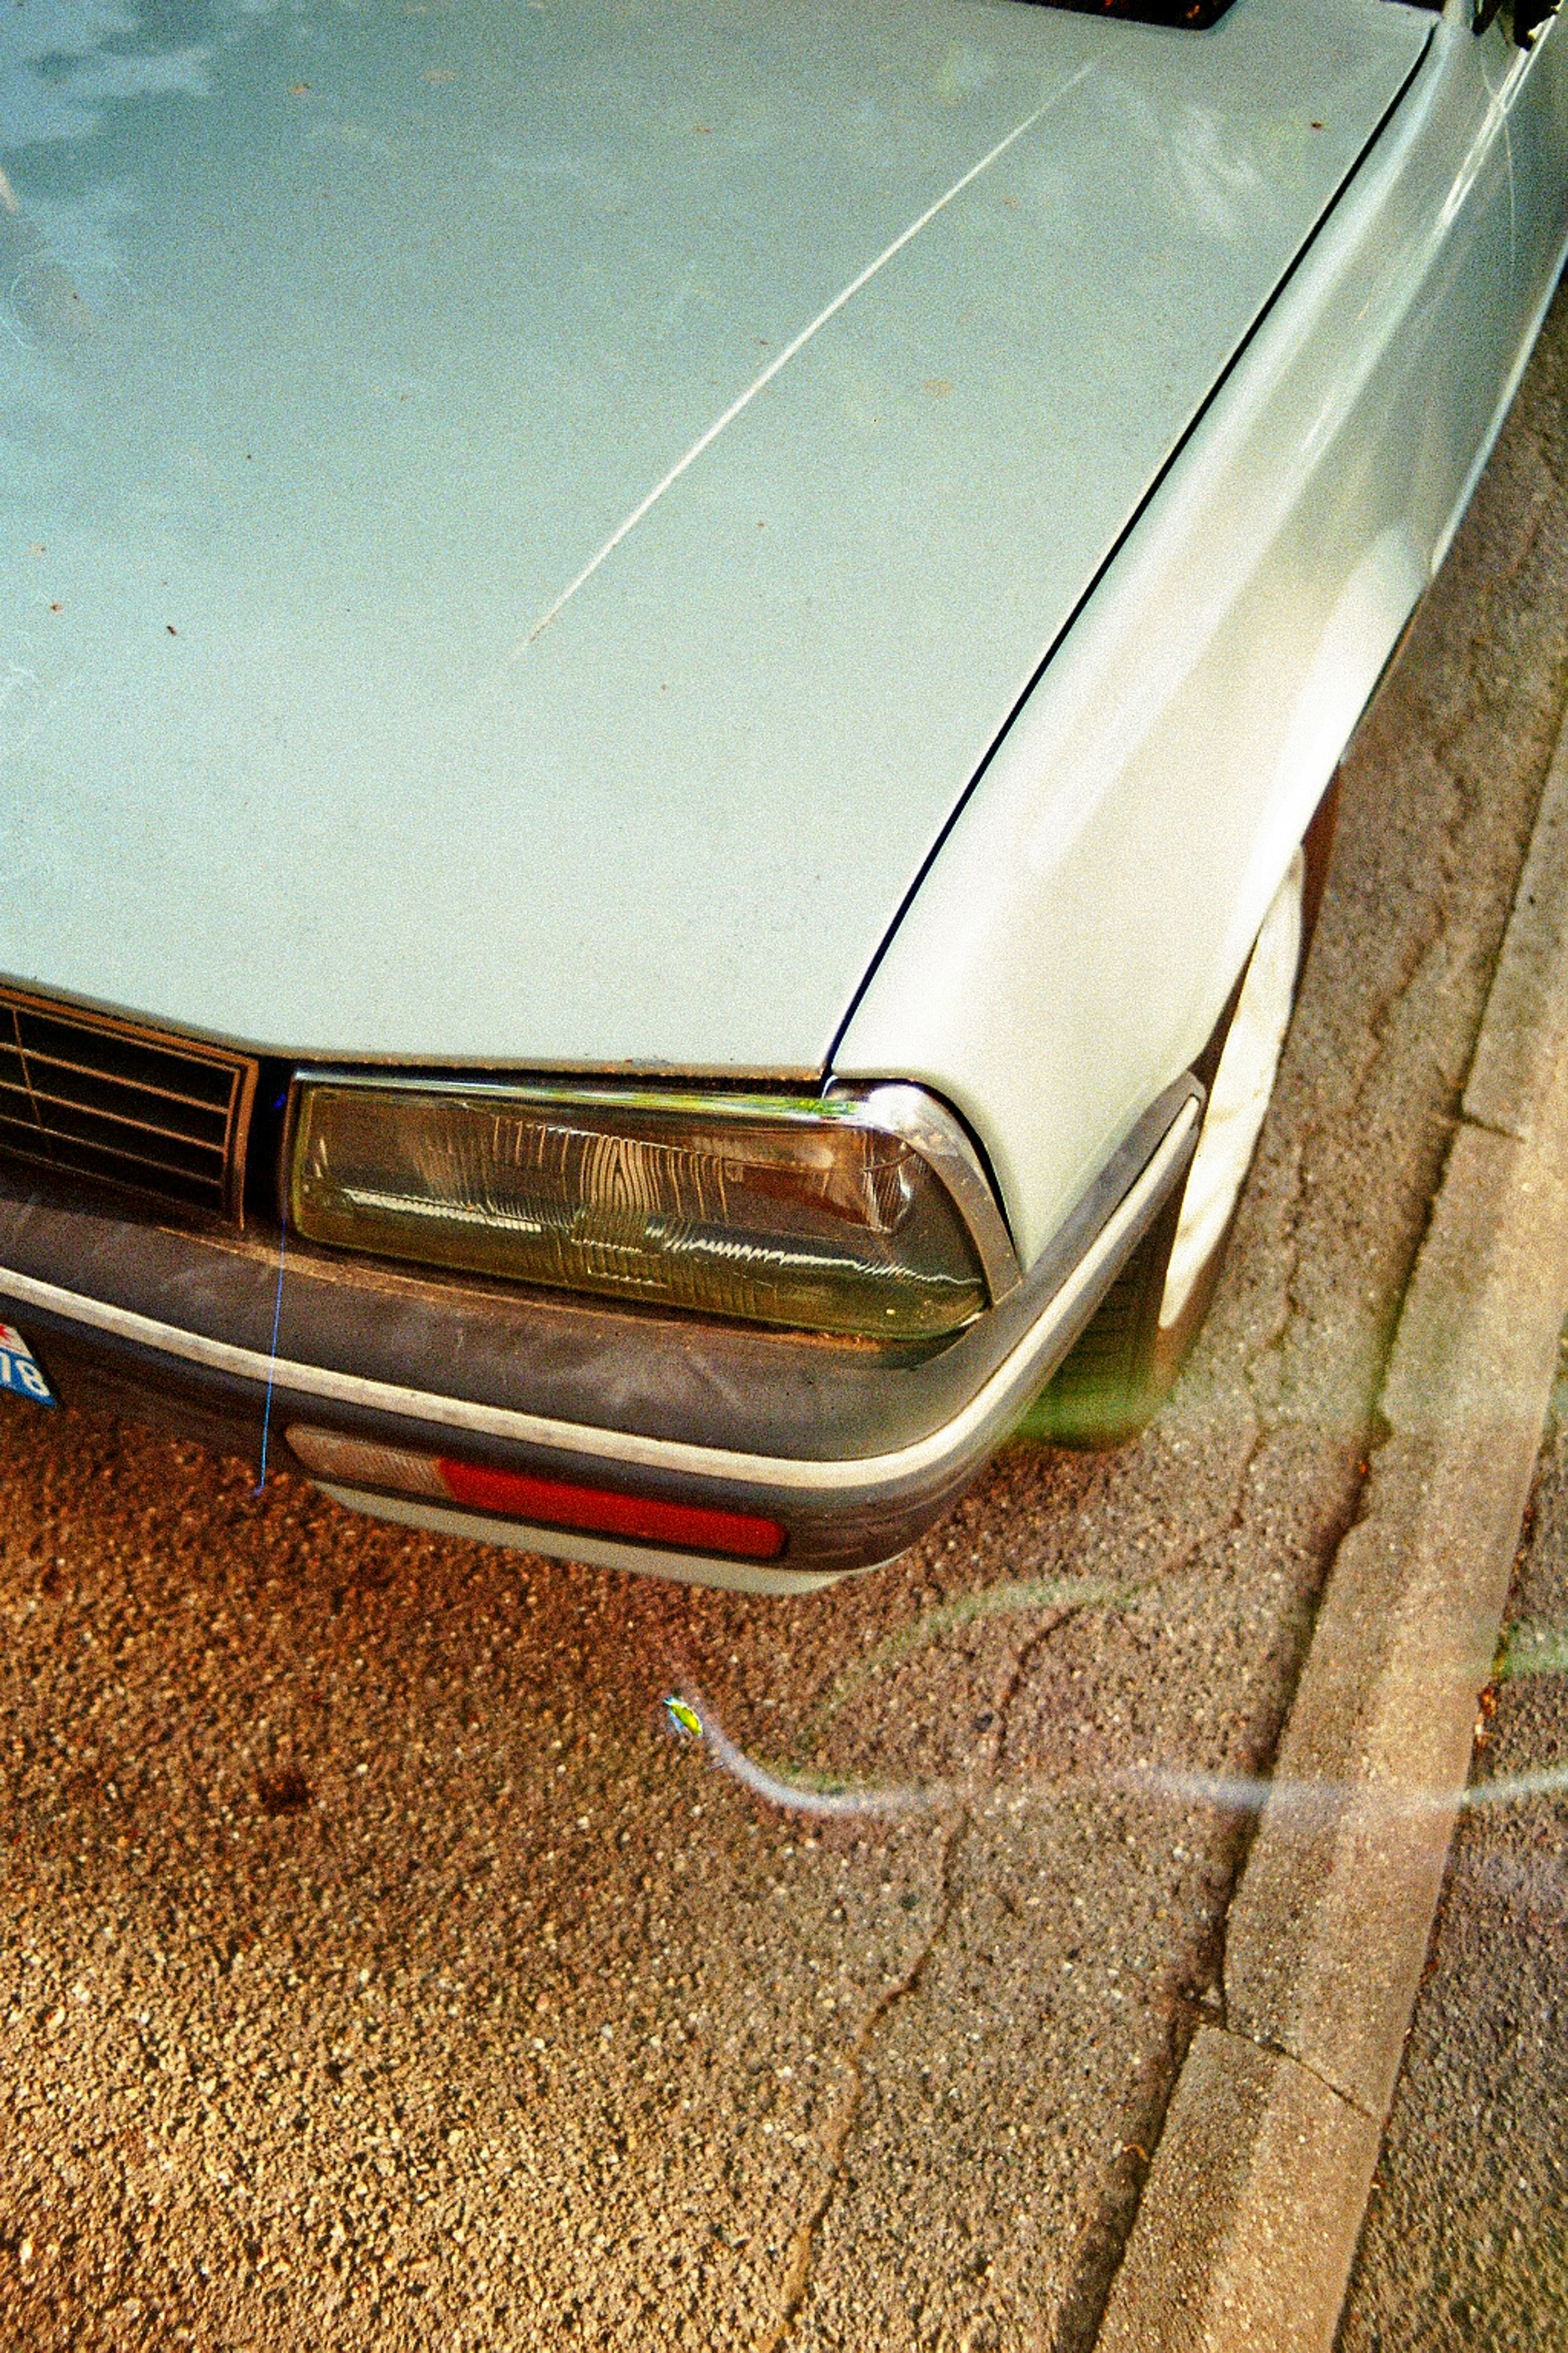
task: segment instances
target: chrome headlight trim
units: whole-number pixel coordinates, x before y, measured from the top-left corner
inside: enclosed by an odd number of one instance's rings
[[[1009,1295],[1022,1279],[1022,1271],[999,1201],[975,1147],[956,1116],[935,1096],[911,1082],[891,1082],[859,1087],[833,1082],[818,1105],[819,1111],[842,1105],[853,1123],[901,1137],[931,1166],[953,1200],[979,1257],[994,1306]]]

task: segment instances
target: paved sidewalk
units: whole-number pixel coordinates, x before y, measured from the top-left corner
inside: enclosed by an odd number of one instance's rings
[[[1478,1754],[1381,2158],[1338,2341],[1341,2353],[1558,2353],[1568,2341],[1568,1349],[1564,1353],[1533,1499],[1532,1521],[1516,1574],[1489,1735]],[[1511,1780],[1557,1774],[1558,1789],[1508,1802]]]
[[[1287,1725],[1268,1776],[1215,1791],[1239,1811],[1260,1805],[1259,1826],[1226,1919],[1222,1993],[1184,2060],[1099,2342],[1106,2353],[1225,2353],[1265,2344],[1272,2353],[1326,2353],[1335,2333],[1470,1767],[1479,1708],[1491,1673],[1568,1306],[1568,726],[1560,734],[1460,1103],[1460,1115],[1380,1391],[1378,1436],[1354,1522],[1338,1546]]]

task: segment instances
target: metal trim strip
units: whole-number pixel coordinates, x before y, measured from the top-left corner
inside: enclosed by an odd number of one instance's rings
[[[924,1484],[984,1444],[1028,1386],[1033,1372],[1129,1235],[1136,1235],[1150,1207],[1179,1175],[1201,1115],[1202,1099],[1189,1095],[1142,1170],[1036,1320],[972,1398],[941,1428],[898,1450],[872,1457],[816,1459],[754,1454],[563,1421],[271,1356],[260,1351],[207,1337],[0,1266],[0,1298],[27,1303],[125,1340],[234,1376],[273,1385],[276,1393],[314,1398],[454,1430],[656,1471],[820,1499]]]
[[[370,1490],[359,1490],[318,1479],[319,1491],[344,1508],[400,1525],[561,1560],[652,1576],[669,1581],[773,1598],[793,1598],[822,1590],[847,1577],[865,1575],[887,1563],[870,1563],[846,1569],[794,1568],[707,1555],[689,1555],[500,1519]]]

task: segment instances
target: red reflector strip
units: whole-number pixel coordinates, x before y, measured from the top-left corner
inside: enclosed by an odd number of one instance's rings
[[[473,1510],[553,1526],[653,1542],[670,1546],[764,1560],[777,1557],[784,1548],[786,1533],[778,1523],[759,1516],[632,1495],[440,1458],[437,1466],[442,1482],[453,1500]]]

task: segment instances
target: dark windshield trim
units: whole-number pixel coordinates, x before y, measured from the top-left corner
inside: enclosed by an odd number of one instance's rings
[[[1028,0],[1028,5],[1041,5],[1103,16],[1121,18],[1190,31],[1203,31],[1211,27],[1228,9],[1233,0]]]

